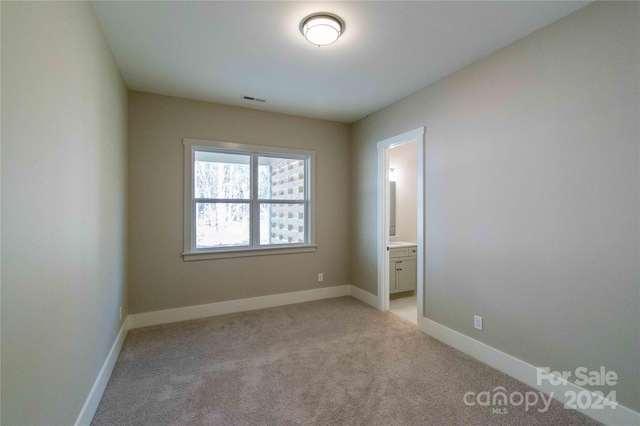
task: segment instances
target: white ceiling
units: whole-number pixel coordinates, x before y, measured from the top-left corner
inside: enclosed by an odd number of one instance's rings
[[[476,2],[456,1],[315,2],[213,1],[196,2],[186,1],[94,1],[93,6],[126,83],[129,89],[257,109],[344,122],[353,122],[533,32],[586,5],[590,1],[480,1]],[[345,21],[346,27],[342,37],[332,45],[320,47],[309,44],[299,32],[300,20],[314,12],[330,12],[338,15]],[[243,95],[266,99],[265,103],[242,100]]]

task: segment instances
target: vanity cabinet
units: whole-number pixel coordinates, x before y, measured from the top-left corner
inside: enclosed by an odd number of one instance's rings
[[[412,291],[416,290],[417,286],[417,246],[390,248],[389,283],[389,290],[390,294],[401,292]]]

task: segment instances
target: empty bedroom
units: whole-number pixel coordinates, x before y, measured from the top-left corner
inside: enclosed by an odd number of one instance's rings
[[[640,425],[640,1],[7,1],[0,1],[0,240],[0,424],[13,425]]]

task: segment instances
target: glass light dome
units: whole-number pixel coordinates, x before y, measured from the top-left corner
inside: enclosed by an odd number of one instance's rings
[[[309,42],[318,46],[322,46],[332,44],[339,38],[343,31],[343,24],[339,18],[326,14],[316,14],[308,17],[301,23],[301,31],[305,37]]]

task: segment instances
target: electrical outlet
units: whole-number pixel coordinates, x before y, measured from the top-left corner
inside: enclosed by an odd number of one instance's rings
[[[483,330],[483,318],[477,315],[474,315],[474,328],[479,330]]]
[[[323,273],[318,273],[318,281],[321,282],[323,281]]]
[[[119,312],[119,320],[122,320],[122,308],[120,305]]]

